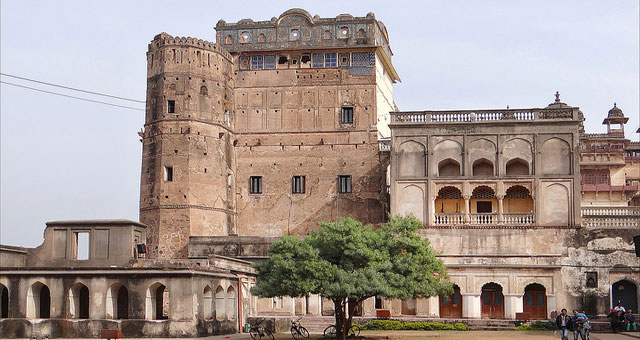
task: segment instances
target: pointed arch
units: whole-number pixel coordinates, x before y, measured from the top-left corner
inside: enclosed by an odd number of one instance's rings
[[[80,282],[76,282],[68,291],[68,311],[70,318],[75,319],[89,319],[89,309],[90,303],[89,290],[87,286]]]
[[[112,319],[128,319],[129,295],[128,290],[125,286],[120,283],[114,283],[108,288],[106,296],[106,314],[107,318]]]
[[[27,295],[27,318],[33,319],[40,318],[50,318],[50,312],[51,300],[50,291],[47,285],[39,281],[33,283],[29,289]]]
[[[204,289],[203,292],[203,318],[206,320],[211,319],[213,315],[213,292],[211,288],[210,288],[208,284]]]
[[[231,320],[235,320],[236,318],[236,310],[237,306],[236,299],[236,292],[233,286],[229,286],[227,290],[227,295],[225,301],[226,313],[227,319]]]
[[[225,314],[225,292],[223,287],[219,285],[216,289],[215,294],[215,308],[216,316],[215,316],[217,320],[224,320],[226,315]]]

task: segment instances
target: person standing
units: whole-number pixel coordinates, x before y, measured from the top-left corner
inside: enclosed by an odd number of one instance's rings
[[[561,340],[568,340],[568,335],[571,328],[571,317],[567,314],[567,310],[563,308],[561,311],[561,314],[558,315],[556,319],[556,325],[561,335]]]
[[[616,312],[621,311],[622,313],[626,313],[626,311],[625,307],[622,306],[620,302],[619,302],[615,308],[614,308]]]
[[[585,323],[588,318],[584,313],[579,313],[577,309],[574,309],[573,312],[574,316],[571,319],[571,323],[574,335],[574,340],[578,340],[578,333],[580,336],[581,340],[586,340],[586,330]]]

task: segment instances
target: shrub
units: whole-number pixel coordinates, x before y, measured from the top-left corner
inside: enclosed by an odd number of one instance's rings
[[[372,330],[453,330],[464,331],[468,330],[468,325],[461,323],[456,323],[455,325],[436,322],[403,322],[396,320],[373,320],[361,326],[361,329]]]
[[[533,321],[528,325],[524,324],[516,327],[515,329],[521,331],[542,330],[552,330],[556,329],[556,328],[555,324],[551,321]]]

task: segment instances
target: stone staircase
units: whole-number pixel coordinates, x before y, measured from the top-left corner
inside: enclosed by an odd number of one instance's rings
[[[303,326],[311,333],[322,334],[325,328],[330,325],[335,323],[335,318],[326,316],[304,316],[300,321],[302,326]]]

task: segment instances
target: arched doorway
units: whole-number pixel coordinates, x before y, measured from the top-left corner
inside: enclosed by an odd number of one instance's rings
[[[502,291],[502,287],[498,284],[492,282],[492,283],[485,284],[482,288],[481,299],[481,317],[484,319],[504,319],[504,297]]]
[[[529,314],[529,319],[546,319],[547,311],[547,306],[546,291],[545,287],[537,283],[533,283],[526,286],[524,292],[524,306],[523,311]]]
[[[452,294],[439,297],[440,303],[440,316],[443,318],[462,318],[462,301],[460,291],[460,287],[456,285],[453,286],[454,291]]]
[[[9,303],[8,298],[8,290],[4,285],[0,284],[0,318],[8,318]]]
[[[635,313],[638,309],[637,292],[637,288],[636,284],[630,281],[626,280],[620,280],[622,281],[615,282],[612,286],[612,307],[617,305],[619,303],[628,310],[628,309],[632,309]]]
[[[81,283],[75,283],[69,290],[68,296],[69,300],[69,313],[71,318],[76,319],[89,319],[89,292],[88,287]]]
[[[36,318],[50,318],[50,314],[51,298],[49,288],[44,284],[40,282],[35,282],[29,289],[27,296],[27,318],[33,319]]]

